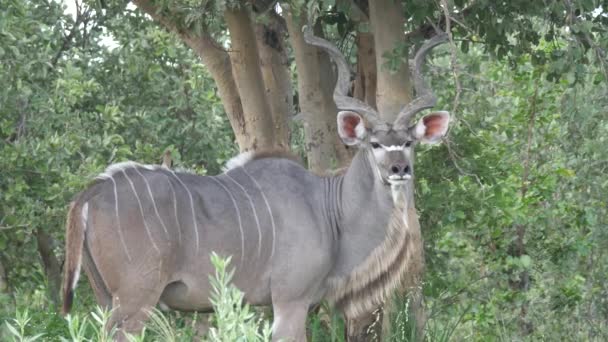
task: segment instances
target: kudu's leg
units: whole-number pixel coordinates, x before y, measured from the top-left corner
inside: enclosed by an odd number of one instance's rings
[[[112,313],[108,328],[115,327],[118,329],[115,337],[115,341],[127,341],[125,333],[136,335],[140,333],[151,311],[157,304],[165,286],[158,286],[154,288],[150,288],[145,286],[138,286],[139,284],[130,284],[129,288],[119,291],[113,295],[112,302]]]
[[[106,285],[89,252],[85,241],[85,246],[82,257],[83,263],[82,267],[85,271],[94,293],[97,300],[98,305],[105,310],[110,310],[112,302],[112,297],[108,290]]]
[[[345,333],[347,342],[357,342],[380,341],[382,340],[381,336],[382,318],[378,315],[382,315],[381,310],[376,310],[372,312],[367,312],[355,317],[351,317],[345,316],[345,321],[346,329]]]
[[[272,341],[293,342],[306,342],[306,320],[310,302],[309,300],[299,300],[301,301],[277,302],[273,302],[273,310],[274,320],[272,328],[273,332]]]

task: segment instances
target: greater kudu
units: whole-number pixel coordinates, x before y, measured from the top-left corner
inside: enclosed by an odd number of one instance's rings
[[[337,48],[324,40],[306,33],[306,40],[328,52],[338,67],[338,80],[333,96],[340,111],[337,116],[339,134],[344,143],[359,148],[350,166],[342,175],[319,177],[288,158],[252,153],[241,154],[229,162],[225,173],[215,176],[199,176],[159,166],[148,166],[129,162],[112,165],[71,202],[67,223],[64,292],[64,313],[69,311],[82,262],[100,305],[112,308],[111,324],[130,332],[139,332],[149,309],[158,304],[177,310],[206,310],[211,309],[209,276],[213,271],[209,256],[212,251],[234,258],[234,284],[243,291],[248,302],[257,305],[272,305],[274,312],[273,339],[304,341],[306,316],[311,305],[325,299],[339,307],[349,319],[378,306],[397,287],[406,272],[416,272],[413,255],[420,252],[419,230],[409,230],[405,219],[408,209],[402,194],[405,186],[410,186],[413,172],[413,150],[416,142],[435,143],[446,133],[449,119],[448,112],[437,112],[426,115],[413,126],[409,122],[418,111],[434,106],[436,99],[423,80],[420,69],[429,50],[445,40],[445,35],[436,36],[421,47],[412,62],[412,71],[418,98],[404,108],[393,123],[381,121],[375,110],[360,101],[347,96],[350,75],[348,64]]]

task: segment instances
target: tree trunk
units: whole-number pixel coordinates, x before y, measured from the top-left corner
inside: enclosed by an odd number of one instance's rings
[[[374,37],[374,45],[376,61],[377,79],[376,105],[382,118],[388,122],[392,122],[404,105],[410,102],[413,97],[409,69],[407,61],[407,55],[403,56],[403,62],[396,71],[391,71],[384,67],[385,59],[383,55],[388,52],[392,52],[395,48],[404,43],[405,36],[404,31],[404,18],[400,2],[391,0],[379,0],[377,1],[369,1],[371,26]],[[424,268],[423,245],[421,236],[417,245],[418,255],[417,260],[413,260],[410,268],[416,270],[407,275],[401,290],[401,294],[408,294],[411,299],[410,314],[414,317],[415,321],[417,339],[421,341],[424,337],[424,327],[426,323],[426,315],[423,297],[420,285]],[[414,187],[406,187],[407,204],[409,208],[408,222],[409,228],[415,234],[420,234],[420,227],[418,217],[415,212]],[[391,313],[396,311],[393,301],[388,301],[384,308],[383,323],[382,323],[384,334],[391,330],[390,323]]]
[[[354,97],[363,100],[373,108],[376,108],[376,88],[377,82],[376,59],[374,45],[374,38],[371,33],[363,32],[358,32],[357,35],[357,77],[355,81]]]
[[[327,128],[331,137],[331,142],[335,155],[335,163],[332,162],[331,169],[344,168],[349,166],[356,152],[357,148],[348,148],[341,140],[337,133],[337,116],[338,110],[333,99],[333,93],[337,80],[337,75],[335,71],[333,62],[327,53],[319,50],[319,66],[320,70],[318,72],[322,77],[323,94],[324,101],[328,103],[327,107],[330,109],[326,114]],[[324,36],[321,25],[315,25],[315,35],[320,37]]]
[[[229,56],[227,52],[214,45],[210,38],[206,37],[189,37],[184,37],[184,41],[197,53],[208,70],[215,82],[218,92],[232,128],[238,145],[241,151],[252,149],[253,142],[251,138],[252,134],[246,124],[245,115],[238,90],[232,74],[232,68]]]
[[[36,230],[36,237],[38,249],[47,279],[48,283],[48,295],[56,311],[59,307],[60,300],[59,295],[61,287],[61,269],[60,264],[53,250],[52,238],[45,232],[40,229]]]
[[[178,29],[175,23],[159,14],[157,8],[148,0],[133,0],[134,4],[157,21],[167,29],[175,33],[191,48],[195,51],[207,68],[215,82],[220,97],[241,151],[251,149],[252,141],[248,139],[251,135],[246,127],[244,114],[239,93],[233,78],[229,55],[220,47],[215,45],[211,37],[205,34],[198,35]]]
[[[289,149],[289,130],[288,119],[293,116],[293,93],[287,53],[284,44],[284,38],[285,32],[282,31],[276,17],[269,17],[269,24],[256,24],[256,36],[258,48],[260,53],[261,70],[265,87],[266,97],[269,103],[274,125],[274,133],[276,145],[283,149]]]
[[[274,130],[273,120],[270,106],[267,100],[260,64],[260,60],[254,31],[249,11],[243,7],[234,9],[228,9],[223,13],[230,33],[231,43],[230,61],[232,66],[232,71],[245,113],[245,123],[250,140],[249,149],[270,149],[275,147]]]
[[[388,0],[376,0],[374,1],[369,1],[371,26],[374,36],[377,76],[377,86],[376,101],[378,110],[382,118],[388,121],[392,122],[403,106],[412,100],[412,90],[407,60],[407,55],[396,71],[389,71],[384,65],[386,60],[382,55],[394,51],[396,47],[404,43],[404,21],[403,12],[400,1]]]
[[[8,281],[7,274],[2,262],[2,260],[0,257],[0,294],[5,294],[9,292],[9,286]]]
[[[230,55],[207,34],[190,31],[180,28],[169,18],[162,15],[150,0],[134,0],[133,3],[169,30],[175,33],[190,47],[197,53],[215,81],[219,94],[235,135],[238,144],[241,151],[259,148],[272,148],[277,144],[284,140],[285,132],[279,132],[279,139],[275,139],[275,128],[273,121],[272,109],[268,102],[266,95],[256,40],[248,10],[244,9],[227,10],[224,14],[231,35],[232,51]]]
[[[286,12],[286,19],[292,46],[294,51],[298,76],[299,101],[300,109],[303,115],[309,169],[320,174],[333,167],[332,163],[336,161],[336,154],[334,145],[336,133],[336,119],[337,109],[333,100],[333,87],[328,95],[327,90],[334,85],[333,78],[333,73],[321,72],[321,57],[323,52],[305,42],[303,37],[302,28],[306,14],[302,10],[295,16],[289,8]]]

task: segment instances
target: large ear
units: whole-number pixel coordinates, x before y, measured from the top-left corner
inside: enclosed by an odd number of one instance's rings
[[[421,118],[419,122],[414,126],[412,128],[414,137],[424,143],[431,144],[438,143],[447,132],[450,118],[448,111],[439,111],[428,114]]]
[[[337,116],[337,123],[339,136],[346,145],[356,145],[362,142],[365,137],[366,137],[367,133],[363,119],[360,115],[354,112],[350,111],[340,111]]]

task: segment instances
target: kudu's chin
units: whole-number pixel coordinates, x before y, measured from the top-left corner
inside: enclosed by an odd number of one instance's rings
[[[406,185],[411,179],[411,175],[407,174],[402,176],[394,175],[389,176],[387,180],[387,184],[393,187],[397,186],[398,187]]]

